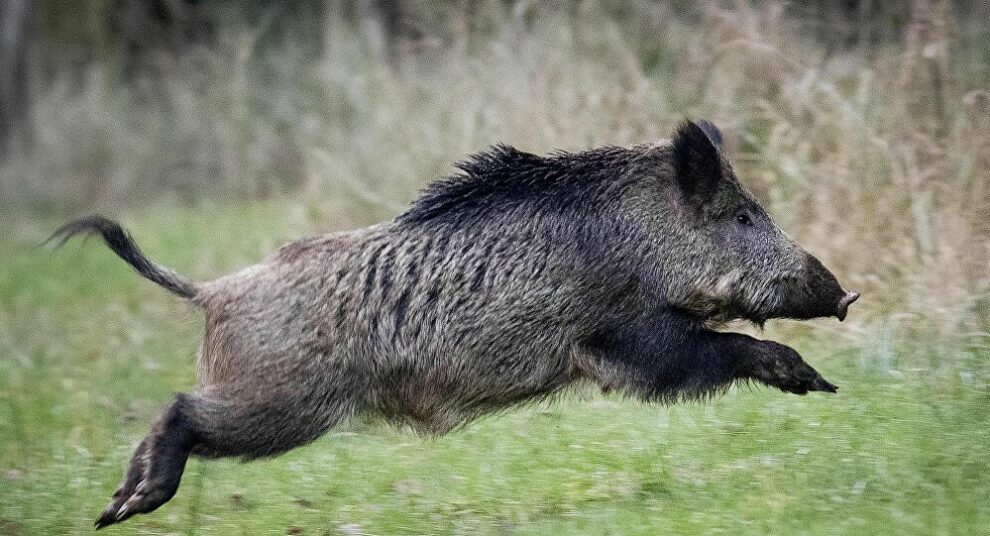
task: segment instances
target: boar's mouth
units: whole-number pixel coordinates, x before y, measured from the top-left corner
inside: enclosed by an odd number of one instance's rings
[[[814,258],[809,268],[797,275],[788,275],[767,280],[754,284],[753,279],[741,277],[735,272],[722,278],[716,286],[716,292],[697,296],[685,310],[693,311],[708,320],[719,322],[741,319],[763,326],[767,320],[778,318],[805,320],[835,316],[840,322],[846,318],[849,306],[859,298],[860,294],[843,288],[832,274]]]
[[[861,296],[858,292],[845,290],[836,279],[819,264],[814,277],[808,277],[806,273],[799,277],[785,277],[774,280],[771,284],[772,291],[763,295],[763,299],[745,314],[745,319],[761,324],[771,318],[788,318],[800,320],[828,317],[834,317],[841,321],[845,320],[850,305]],[[770,294],[776,299],[767,299]]]

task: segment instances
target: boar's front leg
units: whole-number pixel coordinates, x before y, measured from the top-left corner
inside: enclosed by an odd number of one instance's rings
[[[737,374],[742,378],[752,379],[790,393],[802,395],[812,391],[835,393],[838,388],[826,380],[816,370],[806,363],[796,351],[789,347],[772,341],[764,341],[737,334],[723,334],[735,336],[732,344],[741,345],[739,368]]]
[[[668,401],[709,395],[722,389],[737,380],[754,380],[791,393],[804,394],[810,391],[836,392],[836,388],[811,367],[792,348],[770,341],[762,341],[742,334],[717,332],[700,327],[695,321],[676,315],[664,315],[657,318],[646,318],[596,333],[583,342],[575,353],[575,366],[605,390],[618,389],[637,395],[646,400]]]

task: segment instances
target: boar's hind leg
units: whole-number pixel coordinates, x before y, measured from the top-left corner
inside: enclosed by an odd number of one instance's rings
[[[131,459],[129,467],[121,484],[113,494],[111,503],[104,511],[96,522],[96,527],[101,528],[106,525],[123,520],[123,518],[117,520],[117,515],[121,507],[133,494],[144,474],[148,439],[146,438],[140,442]]]
[[[328,402],[307,406],[288,396],[276,397],[265,402],[255,401],[221,400],[200,395],[179,394],[153,426],[150,434],[141,442],[134,455],[124,481],[114,495],[112,501],[96,522],[97,528],[122,521],[136,514],[151,512],[172,498],[176,492],[189,454],[213,457],[240,456],[246,459],[275,455],[315,439],[335,424],[353,413],[353,404],[346,404],[340,392]]]
[[[290,412],[285,406],[277,404],[214,399],[195,394],[179,394],[152,427],[151,432],[138,444],[122,483],[113,495],[113,499],[94,524],[99,528],[123,521],[136,514],[151,512],[172,498],[176,493],[189,455],[258,457],[280,453],[313,439],[339,420],[333,411],[325,411],[319,416],[324,419],[318,422],[303,412]]]
[[[114,494],[112,502],[102,513],[94,525],[98,528],[122,521],[138,513],[150,512],[166,502],[175,494],[188,456],[195,442],[195,433],[188,415],[190,396],[180,394],[154,425],[150,434],[140,443],[133,456],[129,468],[121,485]]]

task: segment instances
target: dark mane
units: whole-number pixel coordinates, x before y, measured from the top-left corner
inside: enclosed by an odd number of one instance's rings
[[[455,165],[461,172],[432,183],[425,188],[409,209],[396,218],[396,223],[410,225],[426,223],[461,223],[507,212],[527,205],[544,210],[557,210],[582,202],[603,201],[600,197],[594,201],[588,197],[605,189],[619,185],[619,179],[629,160],[629,148],[607,147],[575,153],[556,152],[544,157],[518,150],[508,145],[498,144]]]

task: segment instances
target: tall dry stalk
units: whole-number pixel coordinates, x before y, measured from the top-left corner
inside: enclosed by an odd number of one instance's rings
[[[92,64],[81,77],[67,75],[38,88],[34,118],[38,152],[8,161],[2,169],[11,200],[108,207],[165,193],[187,197],[209,194],[260,196],[303,191],[306,204],[346,207],[339,218],[354,226],[395,215],[426,182],[450,172],[450,163],[499,140],[535,152],[607,144],[632,144],[664,136],[681,117],[709,117],[723,127],[739,172],[791,232],[864,294],[862,319],[879,319],[902,313],[946,332],[987,330],[990,253],[990,183],[987,81],[953,59],[964,51],[948,0],[913,1],[903,41],[833,51],[807,35],[782,3],[705,3],[696,17],[684,17],[654,3],[627,0],[625,17],[586,2],[563,14],[533,2],[505,12],[491,34],[473,33],[466,8],[452,21],[452,46],[436,45],[403,51],[391,65],[360,30],[329,17],[319,54],[302,53],[290,46],[261,47],[257,31],[237,27],[221,34],[212,60],[165,64],[153,99],[115,77],[112,65]],[[497,2],[485,7],[486,20],[497,17]]]

